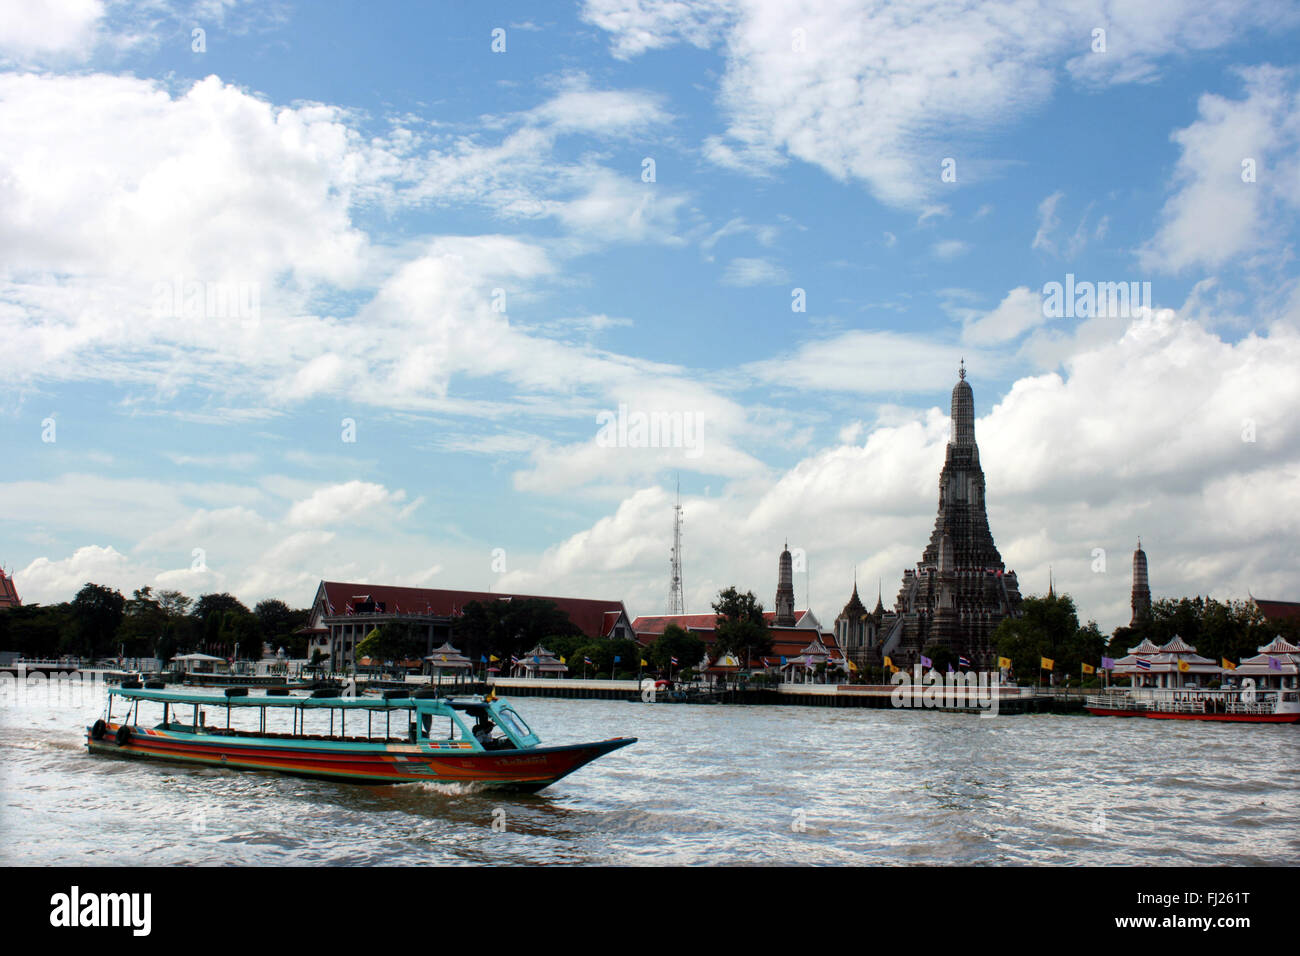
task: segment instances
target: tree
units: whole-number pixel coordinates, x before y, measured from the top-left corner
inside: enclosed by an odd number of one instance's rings
[[[715,622],[716,634],[714,652],[720,655],[731,653],[742,662],[751,661],[771,651],[771,638],[763,614],[763,607],[750,591],[741,593],[733,586],[720,591],[717,600],[712,605],[717,617]]]
[[[231,594],[222,592],[202,595],[194,606],[191,614],[206,628],[208,621],[215,615],[227,612],[235,612],[240,614],[247,615],[251,613],[247,607]]]
[[[128,656],[142,657],[156,654],[167,623],[167,613],[153,595],[149,586],[134,590],[132,598],[125,603],[124,616],[118,632],[119,643],[123,645]]]
[[[71,633],[71,605],[65,602],[55,605],[26,604],[6,609],[0,613],[0,648],[16,651],[31,659],[43,659],[57,657],[65,634]]]
[[[706,647],[703,640],[675,624],[669,624],[662,633],[644,652],[645,659],[657,670],[668,671],[673,668],[671,661],[673,657],[677,657],[679,668],[696,667],[705,655]]]
[[[258,622],[258,635],[261,641],[269,645],[273,652],[280,647],[285,647],[288,658],[296,658],[305,655],[308,641],[306,635],[297,635],[293,633],[307,624],[311,613],[306,609],[291,609],[283,601],[276,599],[270,599],[259,602],[252,611]]]
[[[949,667],[957,669],[959,655],[948,646],[936,643],[928,644],[922,653],[932,661],[932,667],[942,673],[946,673]]]
[[[124,615],[125,600],[119,591],[87,582],[71,603],[71,628],[64,641],[65,650],[78,655],[92,657],[107,656],[117,651],[114,646],[118,627]]]
[[[169,617],[177,617],[189,614],[194,602],[193,599],[176,590],[160,590],[156,596],[158,603]]]
[[[567,614],[553,602],[541,598],[488,601],[472,601],[465,605],[454,625],[453,642],[464,654],[475,661],[482,655],[494,654],[505,661],[511,655],[519,656],[540,643],[544,644],[554,638],[574,635],[579,633]]]
[[[991,637],[998,655],[1012,659],[1014,672],[1022,677],[1039,674],[1042,657],[1053,659],[1053,672],[1063,678],[1066,674],[1077,676],[1081,673],[1080,664],[1086,652],[1090,664],[1098,664],[1103,645],[1098,640],[1095,647],[1088,643],[1096,629],[1095,622],[1086,639],[1080,638],[1077,614],[1072,596],[1065,594],[1042,597],[1026,597],[1022,603],[1020,618],[1004,618]]]
[[[1285,623],[1271,624],[1265,620],[1255,604],[1249,601],[1220,601],[1198,596],[1194,598],[1164,598],[1153,602],[1150,622],[1137,628],[1121,627],[1115,630],[1108,644],[1108,655],[1114,657],[1123,656],[1129,648],[1148,638],[1158,645],[1163,645],[1177,635],[1196,648],[1199,654],[1212,659],[1227,658],[1234,661],[1254,654],[1257,647],[1266,643],[1279,633],[1291,632]]]

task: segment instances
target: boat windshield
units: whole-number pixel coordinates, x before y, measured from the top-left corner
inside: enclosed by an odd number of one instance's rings
[[[501,707],[497,715],[499,720],[506,729],[520,739],[528,737],[531,733],[526,723],[510,707]]]

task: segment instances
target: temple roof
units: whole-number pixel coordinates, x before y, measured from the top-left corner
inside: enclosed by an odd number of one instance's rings
[[[1300,648],[1284,639],[1280,634],[1273,641],[1266,645],[1257,648],[1258,652],[1262,654],[1283,654],[1296,653],[1300,652]]]
[[[12,576],[8,575],[0,568],[0,608],[7,607],[16,607],[21,606],[21,601],[15,587]]]
[[[851,620],[856,620],[867,613],[865,606],[860,599],[857,587],[855,583],[851,597],[842,610],[840,617]]]
[[[1186,643],[1179,635],[1175,635],[1172,639],[1159,649],[1161,653],[1178,654],[1195,654],[1196,648]]]
[[[1153,643],[1149,638],[1145,638],[1139,645],[1128,649],[1128,654],[1133,655],[1138,655],[1155,654],[1160,652],[1161,648]]]

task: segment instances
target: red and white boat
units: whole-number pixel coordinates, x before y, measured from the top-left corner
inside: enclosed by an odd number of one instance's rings
[[[1300,690],[1240,688],[1223,689],[1175,688],[1138,688],[1115,688],[1102,694],[1088,697],[1085,706],[1093,715],[1108,716],[1263,723],[1300,723]]]

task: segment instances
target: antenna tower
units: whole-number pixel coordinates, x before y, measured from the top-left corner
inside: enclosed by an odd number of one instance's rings
[[[673,542],[670,561],[671,567],[670,588],[667,613],[673,615],[685,613],[684,608],[681,557],[681,542],[682,508],[680,502],[680,477],[677,481],[677,495],[674,507]]]

